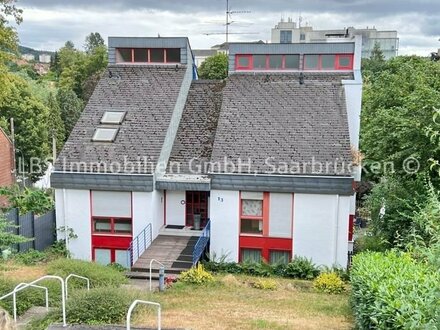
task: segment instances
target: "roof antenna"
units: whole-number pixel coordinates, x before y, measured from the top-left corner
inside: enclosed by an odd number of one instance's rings
[[[305,73],[301,72],[299,78],[299,84],[302,85],[304,84],[304,74]]]

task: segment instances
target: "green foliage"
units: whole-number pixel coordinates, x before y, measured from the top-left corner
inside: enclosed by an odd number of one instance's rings
[[[78,97],[73,90],[69,89],[59,89],[57,96],[57,100],[60,110],[62,119],[64,123],[65,135],[65,139],[67,139],[80,116],[83,109],[83,103]]]
[[[32,212],[37,215],[43,215],[49,211],[54,209],[54,202],[50,190],[46,190],[33,188],[28,188],[20,189],[17,185],[12,187],[6,187],[0,188],[0,196],[6,196],[11,206],[18,209],[20,214],[27,214],[28,212]]]
[[[277,282],[271,279],[259,279],[251,283],[251,285],[254,289],[255,288],[263,290],[276,290],[278,287]]]
[[[387,240],[380,236],[380,234],[374,234],[371,230],[367,230],[366,232],[356,236],[354,243],[354,253],[364,252],[365,251],[380,252],[384,252],[390,245]]]
[[[111,263],[106,266],[110,268],[111,268],[119,272],[123,273],[127,271],[127,268],[126,268],[120,264],[115,262],[113,263]]]
[[[111,267],[104,266],[97,263],[71,259],[58,259],[48,263],[48,273],[54,275],[60,276],[64,278],[72,273],[89,278],[91,287],[100,287],[104,286],[111,287],[117,287],[128,282],[123,273]]]
[[[427,265],[416,261],[407,254],[392,251],[385,253],[362,253],[354,256],[351,272],[352,296],[353,311],[355,316],[357,327],[361,329],[438,329],[440,317],[440,289],[438,285],[440,278],[440,274]]]
[[[313,282],[314,289],[320,292],[331,294],[337,294],[341,293],[345,291],[345,286],[343,281],[337,273],[331,272],[326,272],[320,274]]]
[[[300,257],[296,256],[286,267],[284,273],[286,277],[302,279],[310,280],[314,278],[319,275],[319,270],[311,260],[304,257]]]
[[[90,33],[86,38],[84,47],[87,53],[91,53],[95,50],[100,47],[105,47],[105,44],[104,40],[100,34],[101,33],[96,32],[94,33]]]
[[[201,79],[225,79],[228,74],[228,55],[221,53],[214,55],[209,57],[202,63],[198,69],[198,74]]]
[[[375,42],[373,49],[372,49],[370,58],[364,59],[362,59],[362,71],[364,76],[369,78],[370,79],[374,79],[376,75],[382,71],[385,67],[386,63],[385,58],[378,42]]]
[[[39,251],[31,249],[25,252],[18,253],[14,256],[14,260],[18,262],[19,263],[26,265],[34,265],[40,263],[46,262],[48,260],[48,256],[46,253]]]
[[[192,268],[187,271],[181,273],[179,280],[185,283],[193,284],[197,284],[199,285],[209,283],[214,281],[212,274],[205,270],[203,265],[202,264],[198,264],[197,266]]]
[[[106,324],[119,324],[124,323],[127,311],[132,302],[137,298],[136,296],[125,289],[105,288],[96,288],[89,291],[83,291],[68,300],[66,312],[68,317],[68,324],[87,324],[91,325]]]
[[[6,219],[1,215],[0,216],[0,249],[3,250],[9,248],[14,245],[16,244],[23,243],[31,241],[31,239],[29,239],[20,235],[17,235],[13,233],[13,229],[17,227],[17,226],[12,225],[11,222]]]
[[[53,94],[51,93],[48,98],[48,107],[50,111],[50,115],[51,119],[49,126],[51,137],[55,136],[56,140],[56,148],[57,152],[60,152],[63,146],[65,139],[65,129],[64,122],[61,116],[61,110],[59,104]]]

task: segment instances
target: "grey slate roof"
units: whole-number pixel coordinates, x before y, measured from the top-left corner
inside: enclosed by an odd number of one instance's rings
[[[108,68],[99,82],[94,92],[64,147],[55,164],[55,171],[69,171],[111,173],[129,173],[142,174],[154,172],[155,163],[158,159],[176,102],[187,66],[160,66],[132,65],[128,66],[120,65],[113,65]],[[100,121],[104,112],[111,110],[121,110],[127,113],[114,143],[98,142],[91,142],[96,127],[101,126]],[[80,168],[76,165],[79,161],[84,163]],[[111,167],[112,163],[121,165]],[[134,164],[133,168],[129,162]]]
[[[191,159],[193,168],[210,161],[217,123],[220,112],[222,100],[222,90],[224,86],[224,82],[220,81],[199,80],[192,82],[189,92],[169,161],[168,166],[167,173],[189,173]],[[202,171],[196,174],[206,174],[202,165]],[[180,164],[180,168],[172,164]]]
[[[225,165],[224,157],[238,165],[240,159],[245,165],[240,169],[223,166],[210,168],[213,173],[252,173],[279,174],[350,175],[350,168],[340,168],[342,163],[349,167],[351,159],[348,125],[344,91],[340,80],[353,78],[351,73],[304,73],[304,84],[299,84],[299,73],[269,74],[249,73],[230,76],[223,91],[223,101],[212,153],[211,161]],[[320,173],[318,163],[325,165]],[[251,166],[247,166],[247,161]]]

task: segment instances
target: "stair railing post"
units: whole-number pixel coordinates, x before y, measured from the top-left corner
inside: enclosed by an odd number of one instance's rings
[[[143,232],[144,238],[144,252],[146,249],[146,244],[147,246],[146,237],[146,233],[145,228]]]
[[[137,246],[137,258],[139,258],[139,239],[136,240]]]

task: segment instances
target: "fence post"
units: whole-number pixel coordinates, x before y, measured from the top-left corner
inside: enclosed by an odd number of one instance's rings
[[[13,211],[14,217],[14,221],[16,228],[14,228],[14,231],[16,235],[18,235],[20,234],[19,229],[20,225],[19,216],[19,212],[18,208],[14,208]],[[20,252],[20,244],[16,244],[17,252]]]
[[[35,228],[35,216],[33,212],[31,212],[31,237],[33,238],[32,243],[32,247],[35,251],[36,245]]]

